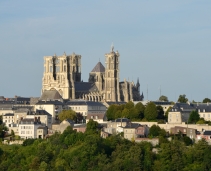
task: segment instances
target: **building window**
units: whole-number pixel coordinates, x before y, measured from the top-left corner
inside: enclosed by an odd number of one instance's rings
[[[210,114],[208,114],[208,117],[210,117]]]
[[[96,119],[98,119],[98,116],[95,116]]]
[[[56,72],[60,72],[60,67],[58,66],[56,66]]]
[[[66,66],[64,66],[64,72],[66,72]]]
[[[50,66],[50,72],[53,72],[53,68],[54,67]]]

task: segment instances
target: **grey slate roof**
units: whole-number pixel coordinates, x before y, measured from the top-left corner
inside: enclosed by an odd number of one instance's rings
[[[198,111],[199,109],[201,113],[202,112],[205,110],[205,112],[211,112],[211,104],[207,103],[201,103],[197,104],[194,104],[194,106]]]
[[[105,72],[105,68],[102,64],[101,62],[98,62],[91,72]]]
[[[115,120],[112,120],[112,122],[130,122],[130,120],[126,118],[119,118]]]
[[[14,116],[14,114],[12,113],[7,113],[2,116]]]
[[[115,104],[119,105],[126,104],[126,102],[106,102],[109,106]]]
[[[46,104],[44,105],[48,104],[61,105],[63,105],[63,102],[56,100],[54,101],[39,101],[35,104],[38,105],[39,105]]]
[[[152,101],[154,104],[159,105],[171,105],[171,102],[159,101]]]
[[[105,106],[100,102],[89,101],[79,100],[72,100],[74,101],[69,101],[65,104],[68,105],[81,105],[96,106]]]
[[[78,92],[97,92],[98,90],[98,89],[94,83],[86,82],[76,82],[74,83],[75,85],[75,91]]]
[[[138,127],[141,126],[140,124],[136,123],[131,123],[127,124],[124,128],[128,128],[126,129],[130,128],[133,129]]]
[[[55,100],[62,99],[62,97],[57,90],[48,90],[44,91],[40,99],[41,100]]]
[[[190,112],[194,110],[195,110],[195,108],[193,104],[183,103],[174,103],[176,104],[172,107],[171,111],[176,111],[173,109],[177,109],[177,111],[186,112]]]
[[[211,135],[211,131],[205,131],[204,130],[203,135]]]

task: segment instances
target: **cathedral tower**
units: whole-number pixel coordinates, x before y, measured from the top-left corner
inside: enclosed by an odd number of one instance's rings
[[[72,55],[68,55],[68,57],[65,53],[61,56],[56,56],[58,55],[50,56],[45,56],[44,59],[44,71],[42,85],[42,93],[46,90],[57,90],[63,98],[64,99],[74,99],[75,97],[75,89],[74,82],[80,82],[81,80],[81,56],[73,53]]]
[[[112,45],[111,52],[107,54],[105,54],[106,60],[105,65],[106,63],[105,76],[105,83],[104,96],[104,100],[107,101],[120,101],[119,81],[119,55],[118,51],[114,52],[114,48]]]

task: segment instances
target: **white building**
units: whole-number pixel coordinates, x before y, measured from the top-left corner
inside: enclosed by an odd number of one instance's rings
[[[106,106],[105,106],[100,102],[96,102],[80,100],[75,100],[73,101],[69,101],[65,104],[69,107],[68,108],[73,110],[77,113],[78,113],[82,114],[84,118],[84,122],[86,122],[87,115],[90,114],[88,115],[93,115],[93,116],[97,114],[100,116],[103,114],[105,114],[107,109],[106,110]]]
[[[53,101],[39,101],[37,104],[36,102],[35,109],[40,110],[44,110],[48,112],[52,117],[52,123],[55,123],[56,122],[56,118],[59,113],[63,110],[63,102],[57,100]]]
[[[37,131],[38,127],[42,126],[42,124],[40,122],[36,121],[33,119],[24,119],[20,121],[19,126],[19,136],[24,139],[33,138],[37,138]]]

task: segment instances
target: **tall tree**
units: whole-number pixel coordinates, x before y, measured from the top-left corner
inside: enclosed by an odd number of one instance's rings
[[[188,123],[194,123],[194,124],[198,122],[200,118],[200,116],[197,111],[192,111],[190,114],[188,121]]]
[[[157,119],[164,119],[164,112],[163,107],[158,105],[159,106],[156,106],[158,114]]]
[[[58,117],[60,121],[62,121],[66,119],[70,119],[75,121],[76,119],[76,112],[70,109],[71,110],[63,110],[63,111],[59,113]]]
[[[86,132],[91,133],[97,133],[98,131],[98,122],[97,122],[92,119],[91,118],[87,124],[86,131]]]
[[[210,103],[211,101],[211,99],[207,98],[206,97],[203,101],[203,103]]]
[[[117,106],[118,105],[112,104],[114,105],[110,105],[107,110],[106,113],[107,119],[110,120],[114,120],[115,118],[115,113]]]
[[[149,135],[155,137],[156,137],[160,134],[161,128],[157,125],[152,125],[149,130]]]
[[[145,118],[144,117],[144,114],[145,106],[140,102],[135,105],[135,108],[138,112],[140,120],[141,119]]]
[[[168,97],[163,95],[161,97],[160,95],[159,101],[163,101],[168,102]]]
[[[151,121],[156,120],[156,119],[158,115],[158,114],[156,106],[153,102],[149,102],[146,107],[144,113],[144,117],[149,121]]]
[[[189,100],[187,99],[185,94],[181,95],[180,95],[178,99],[178,102],[183,103],[185,103]]]

